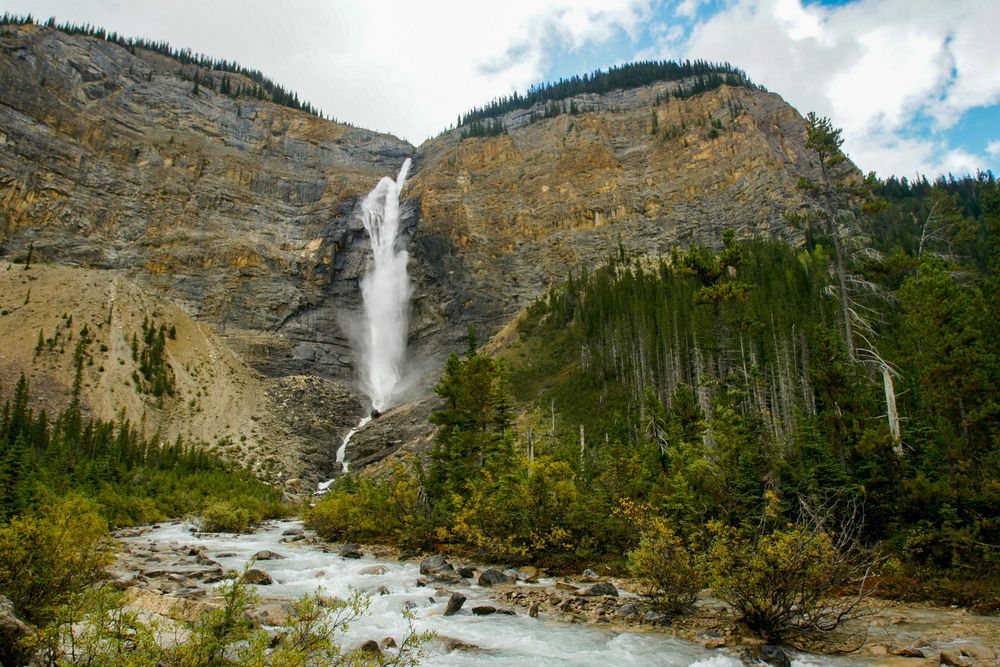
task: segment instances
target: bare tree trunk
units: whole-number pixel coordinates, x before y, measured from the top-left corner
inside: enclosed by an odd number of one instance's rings
[[[821,158],[820,165],[823,182],[823,190],[828,218],[828,225],[835,252],[835,264],[838,283],[841,312],[844,324],[846,342],[850,361],[856,361],[856,355],[849,303],[846,282],[846,271],[843,248],[836,222],[836,216],[831,195],[831,188],[825,162]]]
[[[901,444],[901,437],[900,424],[897,409],[893,382],[890,370],[886,365],[882,365],[881,370],[883,379],[890,433],[892,437],[893,445],[893,450],[898,457],[902,457],[903,451]]]

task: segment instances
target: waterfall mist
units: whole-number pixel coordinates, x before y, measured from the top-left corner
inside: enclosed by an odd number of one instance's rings
[[[372,266],[360,281],[364,310],[361,340],[361,380],[375,410],[382,411],[394,405],[394,395],[404,370],[408,329],[410,290],[407,268],[408,252],[397,247],[399,231],[399,196],[409,171],[412,160],[406,158],[395,180],[386,177],[381,180],[362,202],[362,220],[370,238],[372,253]]]

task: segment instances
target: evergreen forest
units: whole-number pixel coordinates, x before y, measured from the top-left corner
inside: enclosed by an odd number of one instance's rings
[[[648,549],[676,564],[701,553],[723,580],[739,544],[752,544],[747,554],[767,553],[765,539],[791,546],[803,521],[827,536],[844,536],[878,562],[884,594],[999,608],[1000,520],[1000,360],[995,343],[1000,332],[1000,189],[992,174],[913,181],[854,177],[844,163],[838,131],[810,113],[809,146],[822,166],[820,179],[799,184],[815,195],[816,205],[809,215],[788,216],[804,242],[742,238],[727,229],[713,246],[694,245],[655,259],[629,253],[621,245],[600,267],[575,271],[526,310],[518,322],[518,339],[492,356],[482,353],[472,329],[465,355],[452,355],[436,388],[443,405],[431,418],[438,427],[430,462],[396,466],[380,476],[346,477],[307,516],[308,523],[330,539],[383,539],[430,548],[447,548],[502,562],[532,562],[567,571],[603,562],[613,570],[649,574]]]

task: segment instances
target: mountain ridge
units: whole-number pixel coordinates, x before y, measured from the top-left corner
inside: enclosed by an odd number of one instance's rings
[[[9,27],[0,40],[0,242],[7,259],[33,251],[35,260],[124,272],[152,293],[180,306],[193,320],[210,324],[217,339],[263,378],[310,377],[332,386],[341,398],[315,418],[331,452],[364,401],[355,385],[350,324],[360,313],[358,281],[367,261],[367,242],[358,214],[359,202],[381,176],[395,172],[405,157],[414,157],[414,172],[403,194],[401,222],[410,241],[413,299],[410,334],[415,399],[426,396],[444,356],[461,347],[470,321],[487,338],[573,267],[594,265],[620,244],[641,255],[663,255],[675,246],[696,242],[718,246],[722,227],[733,227],[739,236],[774,235],[801,241],[802,231],[789,224],[788,215],[811,210],[815,203],[797,181],[818,174],[804,150],[805,128],[802,117],[776,95],[751,88],[722,85],[693,96],[678,95],[686,81],[665,82],[609,93],[576,95],[566,112],[545,117],[543,105],[503,113],[504,135],[463,140],[458,127],[416,147],[394,137],[344,125],[263,100],[235,98],[202,85],[198,93],[167,56],[41,26]],[[321,479],[334,465],[302,440],[279,478]],[[382,443],[386,452],[404,443],[406,435]]]

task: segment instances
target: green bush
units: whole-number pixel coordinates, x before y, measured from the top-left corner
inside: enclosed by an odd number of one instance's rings
[[[385,478],[377,479],[348,475],[338,480],[324,497],[312,508],[306,511],[304,517],[306,525],[324,539],[333,541],[348,540],[395,539],[403,543],[426,542],[425,514],[421,502],[421,488],[415,472],[408,465],[395,464]]]
[[[280,667],[318,665],[347,665],[358,666],[385,664],[413,667],[421,658],[421,647],[433,635],[410,630],[389,664],[359,648],[348,652],[338,643],[349,624],[368,610],[368,597],[356,592],[347,600],[331,608],[318,594],[305,596],[290,604],[288,625],[274,637],[251,618],[257,598],[252,586],[247,585],[238,577],[220,586],[222,605],[183,623],[177,635],[183,640],[164,642],[164,627],[144,621],[138,613],[126,609],[126,595],[106,589],[95,589],[84,595],[72,609],[64,609],[61,617],[40,631],[33,641],[38,661],[47,664],[83,664],[113,667],[144,667],[148,665],[168,665],[175,667]]]
[[[675,532],[661,520],[655,520],[641,535],[638,546],[628,554],[628,566],[631,573],[645,583],[646,594],[661,611],[670,614],[678,614],[690,608],[703,584],[704,579],[695,555]]]
[[[246,509],[228,501],[217,501],[207,506],[203,511],[200,517],[200,529],[208,532],[245,532],[249,527],[251,520],[250,512]]]

